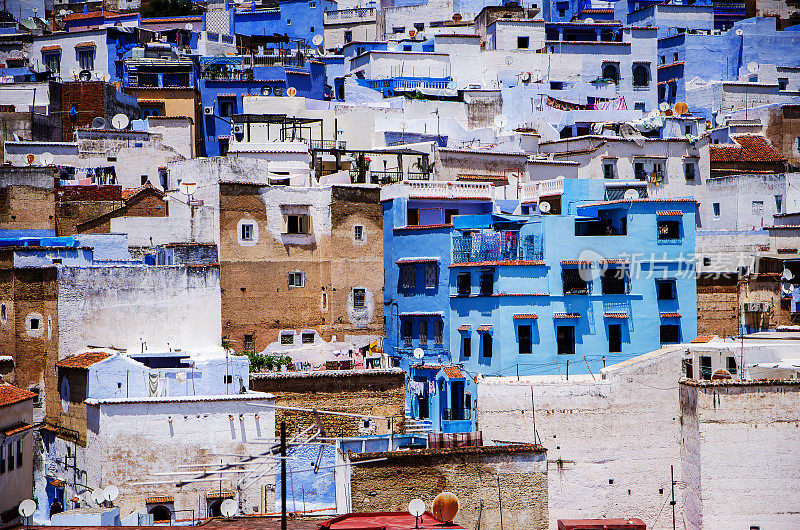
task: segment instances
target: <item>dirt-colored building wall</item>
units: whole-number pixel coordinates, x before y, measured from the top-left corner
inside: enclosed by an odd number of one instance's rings
[[[57,370],[57,376],[52,377],[53,384],[48,383],[45,394],[46,404],[46,422],[49,426],[59,429],[61,434],[85,447],[87,440],[87,407],[84,401],[88,395],[88,371],[84,369],[70,368],[59,368]],[[68,385],[68,399],[63,399],[61,392],[62,385]],[[66,384],[62,382],[66,378]]]
[[[437,494],[445,490],[456,494],[461,505],[454,522],[466,528],[501,528],[501,508],[502,512],[502,528],[548,529],[548,477],[545,450],[539,446],[522,444],[518,446],[492,446],[439,450],[416,450],[393,452],[350,454],[351,461],[355,462],[383,458],[387,460],[354,465],[351,469],[351,486],[352,512],[406,511],[410,499],[421,498],[429,508]]]
[[[202,118],[200,97],[197,89],[166,89],[162,88],[156,89],[130,88],[125,91],[136,97],[140,104],[151,104],[155,103],[162,104],[164,108],[164,116],[173,117],[187,117],[192,119],[191,130],[194,146],[193,154],[199,153],[200,144],[202,137],[197,134],[197,126]]]
[[[250,385],[253,390],[272,393],[275,397],[275,405],[302,408],[314,408],[322,410],[369,416],[379,416],[388,419],[371,419],[369,426],[365,427],[362,417],[342,416],[323,414],[319,416],[328,436],[349,437],[370,434],[402,433],[404,426],[404,394],[405,374],[399,370],[382,370],[378,371],[330,371],[292,374],[288,373],[252,374]],[[290,437],[317,423],[315,415],[311,412],[276,409],[276,436],[280,436],[280,422],[285,421],[287,425],[287,433]]]
[[[721,337],[725,337],[738,334],[738,308],[737,279],[735,275],[728,275],[706,274],[699,273],[697,277],[697,306],[698,312],[697,335],[717,335]]]
[[[787,159],[787,163],[796,167],[800,165],[800,146],[797,139],[800,138],[800,105],[784,105],[786,106],[771,108],[765,131],[765,136],[776,149]]]
[[[55,204],[54,189],[20,185],[13,185],[0,189],[0,228],[11,230],[55,230],[56,226],[55,215]]]
[[[77,233],[110,233],[110,219],[105,220],[105,222],[95,223],[89,228],[79,230],[78,226],[110,213],[120,208],[125,204],[121,201],[70,201],[58,203],[58,236],[65,236],[73,235]]]
[[[140,193],[126,201],[126,206],[124,216],[131,217],[167,217],[167,209],[166,204],[160,194],[154,191]]]
[[[440,180],[458,180],[458,175],[505,176],[512,172],[516,172],[520,174],[524,171],[527,159],[526,155],[488,153],[471,153],[455,150],[449,150],[439,149],[437,163]]]

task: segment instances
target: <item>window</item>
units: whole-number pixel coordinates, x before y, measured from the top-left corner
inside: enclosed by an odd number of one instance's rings
[[[393,33],[405,33],[405,27],[403,26],[397,26],[393,27]]]
[[[645,111],[646,109],[645,103],[643,102],[635,102],[634,105],[634,110],[636,110]]]
[[[344,42],[347,43],[351,42],[352,40],[352,31],[350,30],[345,30],[344,33]]]
[[[442,320],[434,320],[434,344],[441,346],[443,343],[443,324]]]
[[[286,20],[287,26],[290,26],[291,24],[291,20],[290,18]]]
[[[429,263],[425,265],[425,289],[435,289],[438,284],[437,272],[437,268],[436,264]]]
[[[527,36],[518,36],[517,39],[517,48],[520,49],[528,49],[529,47],[529,37]]]
[[[407,226],[415,226],[419,225],[419,211],[416,209],[409,209],[407,217]]]
[[[482,333],[482,338],[483,346],[482,350],[483,356],[488,358],[492,357],[492,348],[493,346],[492,341],[493,339],[491,333]]]
[[[300,271],[293,271],[288,273],[288,287],[304,287],[304,272]]]
[[[403,45],[403,51],[412,51],[412,46],[410,45]]]
[[[670,220],[660,220],[657,222],[658,234],[658,240],[675,240],[680,239],[680,221]]]
[[[557,326],[557,354],[564,355],[573,354],[575,353],[574,332],[574,326]]]
[[[236,100],[232,98],[219,98],[219,114],[221,117],[228,118],[232,116],[236,113],[235,104],[236,106]]]
[[[404,320],[402,323],[402,331],[401,329],[402,338],[406,346],[410,346],[412,343],[412,320]]]
[[[451,225],[453,222],[453,217],[458,215],[458,210],[456,209],[445,209],[445,224]]]
[[[589,284],[584,277],[579,268],[575,267],[562,268],[563,291],[565,295],[573,295],[588,294],[590,290]]]
[[[465,336],[462,341],[462,356],[465,358],[470,358],[471,356],[471,337],[467,336]]]
[[[22,467],[23,463],[23,451],[22,440],[18,438],[17,443],[17,465],[18,467]]]
[[[688,162],[684,164],[684,172],[686,181],[694,181],[696,177],[696,167],[694,162]]]
[[[709,380],[711,379],[712,371],[711,356],[700,356],[699,360],[700,370],[700,379]]]
[[[7,456],[8,470],[11,471],[15,468],[14,463],[15,461],[13,447],[13,443],[10,443],[7,447]]]
[[[4,474],[6,470],[5,449],[5,445],[0,444],[0,474]]]
[[[720,203],[713,203],[712,206],[713,214],[714,218],[719,218],[720,216]]]
[[[353,236],[356,241],[363,241],[364,239],[364,226],[362,225],[355,225],[353,228]]]
[[[653,164],[653,173],[655,174],[657,178],[663,178],[663,167],[662,163],[658,162],[654,163]]]
[[[662,65],[666,64],[666,56],[662,55],[661,57],[660,55],[659,63]]]
[[[365,297],[366,293],[365,289],[361,288],[353,288],[353,306],[356,308],[361,308],[365,307]]]
[[[457,274],[457,294],[464,296],[471,294],[471,272],[462,272]]]
[[[493,294],[494,288],[494,277],[492,269],[484,269],[480,271],[480,295],[489,295]]]
[[[518,336],[519,354],[528,354],[532,353],[532,325],[519,325],[518,328]]]
[[[774,196],[775,202],[776,213],[782,213],[782,206],[783,196],[781,195],[776,195]]]
[[[621,353],[622,349],[621,342],[621,324],[612,324],[608,326],[609,353]]]
[[[685,135],[691,135],[692,133],[692,129],[691,125],[685,125],[684,127],[684,131]]]
[[[673,300],[677,299],[676,282],[674,279],[669,279],[665,280],[656,280],[657,296],[657,300]]]
[[[301,334],[301,338],[302,344],[314,344],[315,340],[315,334],[310,332],[305,332]]]
[[[428,324],[427,320],[423,319],[419,321],[419,341],[420,345],[427,345],[428,340],[427,337],[427,332]]]
[[[674,52],[673,55],[673,62],[675,63],[679,62],[679,54],[678,52]]]
[[[314,26],[310,26],[309,28],[309,32],[312,33],[316,32],[315,31],[315,27]]]
[[[402,265],[401,268],[402,290],[411,290],[415,288],[415,265]]]
[[[646,180],[647,176],[644,166],[644,163],[640,162],[634,162],[634,177],[638,180]]]
[[[615,162],[605,162],[603,165],[603,175],[605,179],[615,179]]]
[[[31,318],[30,321],[30,330],[38,330],[40,326],[40,319],[38,318]]]
[[[253,224],[241,224],[241,239],[245,241],[253,241]]]
[[[649,70],[644,64],[638,64],[633,67],[632,75],[633,73],[633,86],[641,88],[649,86],[649,79],[650,77]]]
[[[280,344],[283,345],[293,345],[294,343],[294,334],[290,333],[285,333],[280,335]]]
[[[613,267],[604,270],[601,279],[603,294],[625,294],[627,291],[627,270],[623,267]]]
[[[666,87],[664,84],[660,84],[659,86],[658,84],[658,97],[659,101],[663,101],[665,99],[666,95]]]
[[[788,88],[788,78],[778,78],[778,87],[780,91],[786,91]]]
[[[92,46],[92,48],[79,50],[78,53],[78,60],[81,70],[94,70],[95,50]]]
[[[676,324],[662,324],[660,327],[660,339],[661,343],[681,343],[681,333],[680,326]]]
[[[307,215],[301,214],[297,214],[293,215],[288,215],[284,216],[285,222],[285,229],[284,233],[291,234],[306,234],[310,233],[311,218]]]
[[[254,335],[252,334],[245,334],[244,337],[243,346],[245,351],[253,351],[254,349]]]
[[[607,64],[603,66],[602,73],[602,78],[610,80],[617,84],[619,83],[619,70],[617,66],[613,64]]]
[[[310,9],[315,9],[316,7],[316,2],[312,2],[314,1],[310,2],[309,3],[308,5]]]
[[[669,98],[674,100],[677,96],[677,83],[673,83],[669,85]]]
[[[6,323],[7,321],[7,307],[5,303],[1,304],[0,305],[0,322],[2,323]]]
[[[60,53],[48,53],[43,56],[43,61],[48,71],[55,75],[60,75],[60,69],[61,57]]]
[[[736,376],[737,372],[737,366],[735,357],[729,356],[728,356],[726,360],[726,368],[729,373],[733,376]]]
[[[153,522],[164,522],[171,521],[171,511],[165,506],[161,505],[157,505],[149,510],[149,514],[153,515]]]
[[[710,266],[711,266],[712,261],[711,258],[707,257],[704,257],[703,260],[703,265],[707,267]]]

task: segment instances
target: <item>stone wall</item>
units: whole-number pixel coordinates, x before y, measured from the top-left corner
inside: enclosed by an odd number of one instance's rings
[[[39,187],[14,185],[0,188],[0,228],[11,230],[55,230],[56,226],[55,213],[55,200],[52,186],[48,189]]]
[[[410,500],[421,497],[430,511],[435,496],[442,491],[453,492],[460,500],[460,510],[454,521],[466,528],[497,528],[501,528],[532,529],[546,529],[548,518],[548,478],[545,449],[537,445],[522,444],[511,446],[491,446],[450,449],[432,449],[374,453],[349,454],[350,461],[357,464],[351,467],[351,498],[353,512],[406,511]],[[375,459],[387,459],[379,462],[357,463]]]
[[[316,408],[322,410],[386,417],[391,419],[372,419],[369,426],[365,426],[361,417],[320,414],[320,419],[329,436],[340,436],[349,437],[370,434],[402,433],[404,426],[404,394],[405,374],[399,370],[386,370],[360,371],[333,371],[263,374],[251,374],[250,389],[275,394],[277,405],[302,408]],[[280,423],[284,420],[287,424],[287,435],[290,437],[316,423],[315,415],[309,412],[276,409],[276,436],[280,436]]]
[[[724,338],[738,333],[738,307],[737,280],[736,275],[726,275],[704,274],[700,273],[697,278],[697,298],[698,314],[697,331],[698,335],[717,335]]]

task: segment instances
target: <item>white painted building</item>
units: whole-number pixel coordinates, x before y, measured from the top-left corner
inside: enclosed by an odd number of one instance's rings
[[[33,497],[33,448],[34,400],[38,400],[38,395],[4,382],[0,375],[0,447],[0,514],[15,520],[20,502]]]

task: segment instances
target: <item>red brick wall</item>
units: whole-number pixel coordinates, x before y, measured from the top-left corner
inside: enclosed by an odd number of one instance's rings
[[[74,131],[78,128],[90,125],[93,119],[97,117],[105,117],[105,83],[101,81],[79,82],[63,82],[62,89],[62,106],[63,110],[62,131],[62,141],[72,141]],[[69,112],[72,104],[76,106],[77,114],[74,119]]]

